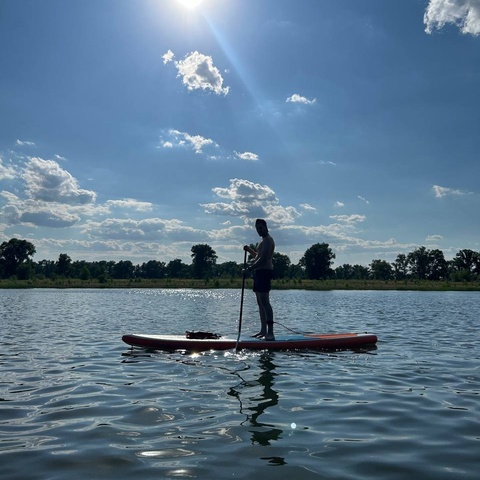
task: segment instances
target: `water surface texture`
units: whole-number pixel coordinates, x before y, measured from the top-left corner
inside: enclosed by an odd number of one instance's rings
[[[123,333],[182,333],[186,330],[205,330],[236,337],[239,313],[240,291],[228,290],[51,290],[0,290],[0,476],[1,480],[126,479],[293,479],[478,479],[480,443],[480,354],[478,328],[480,313],[479,292],[272,291],[276,320],[296,331],[326,333],[351,331],[376,333],[380,339],[376,349],[363,351],[313,352],[209,352],[198,355],[132,350],[120,341]],[[242,332],[252,334],[259,330],[254,294],[246,292]],[[283,326],[276,325],[277,333],[287,333]]]

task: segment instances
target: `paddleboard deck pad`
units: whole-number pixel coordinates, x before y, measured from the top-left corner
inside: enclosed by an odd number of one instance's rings
[[[341,334],[309,334],[277,335],[274,341],[242,336],[238,343],[238,349],[259,350],[285,350],[308,349],[324,349],[328,350],[356,348],[375,345],[377,341],[377,335],[365,333],[343,333]],[[140,347],[148,349],[173,351],[178,350],[193,352],[198,352],[212,350],[224,350],[235,349],[238,339],[225,337],[215,338],[188,338],[184,335],[160,335],[138,334],[123,335],[122,340],[133,347]]]

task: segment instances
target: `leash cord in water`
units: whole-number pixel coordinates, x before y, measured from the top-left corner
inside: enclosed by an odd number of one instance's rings
[[[274,324],[280,325],[280,326],[293,333],[299,335],[305,335],[305,333],[299,332],[292,329],[288,327],[277,321],[274,321]]]

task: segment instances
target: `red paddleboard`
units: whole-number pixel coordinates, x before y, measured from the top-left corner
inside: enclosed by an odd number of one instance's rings
[[[284,350],[307,349],[347,349],[375,345],[377,341],[377,335],[365,333],[343,333],[341,334],[310,334],[276,335],[276,340],[272,341],[242,336],[238,343],[238,349],[259,350]],[[237,339],[225,337],[204,339],[188,338],[184,335],[127,334],[123,336],[122,340],[129,345],[148,349],[172,351],[181,350],[192,352],[198,352],[212,350],[224,350],[235,349],[237,345]]]

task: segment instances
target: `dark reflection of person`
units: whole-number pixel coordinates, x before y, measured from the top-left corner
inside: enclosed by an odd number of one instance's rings
[[[271,352],[265,352],[259,359],[261,370],[257,382],[249,382],[242,379],[241,383],[230,390],[229,395],[235,396],[240,401],[240,412],[245,413],[243,410],[242,396],[247,392],[242,392],[243,388],[250,388],[260,385],[264,388],[259,396],[248,397],[248,399],[255,404],[246,409],[253,413],[247,413],[247,417],[254,429],[249,431],[252,433],[252,444],[256,443],[266,446],[279,439],[283,431],[270,424],[261,422],[259,418],[268,408],[277,405],[279,398],[278,393],[274,388],[274,379],[275,375],[274,371],[276,367],[272,360],[274,354]],[[273,463],[282,463],[280,458],[279,460]]]

